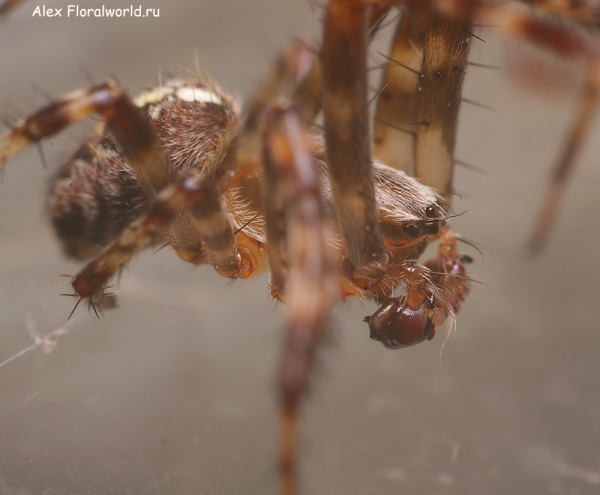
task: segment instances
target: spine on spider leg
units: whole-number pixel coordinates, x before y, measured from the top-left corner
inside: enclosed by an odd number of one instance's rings
[[[414,176],[414,162],[415,132],[414,125],[417,120],[417,88],[420,78],[423,48],[426,30],[430,15],[428,11],[420,9],[406,7],[402,15],[402,20],[398,23],[389,55],[387,56],[374,118],[373,149],[374,155],[385,164]]]
[[[0,138],[0,164],[32,144],[59,132],[69,125],[80,121],[95,113],[103,117],[122,148],[129,163],[135,172],[149,199],[173,179],[173,172],[155,134],[136,106],[116,83],[110,81],[85,90],[81,90],[70,93],[58,101],[51,103],[26,119]]]
[[[377,216],[373,180],[367,97],[366,59],[367,47],[368,6],[363,0],[331,0],[326,7],[322,53],[325,129],[328,169],[339,230],[344,240],[347,256],[343,263],[343,269],[348,278],[364,288],[376,285],[384,276],[389,257],[384,245]]]
[[[298,108],[276,107],[267,112],[265,126],[263,191],[268,253],[272,270],[273,291],[289,308],[281,368],[280,389],[281,411],[280,470],[283,493],[287,495],[295,494],[297,489],[296,461],[298,437],[297,426],[299,405],[307,387],[316,351],[329,320],[331,307],[335,301],[338,283],[327,236],[328,228],[320,194],[321,180],[319,170],[314,161],[310,137],[303,123]]]

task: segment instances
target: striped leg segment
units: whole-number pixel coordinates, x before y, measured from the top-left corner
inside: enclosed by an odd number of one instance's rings
[[[492,27],[502,34],[529,41],[557,55],[580,61],[589,67],[587,80],[581,92],[577,112],[567,136],[567,142],[557,163],[530,241],[530,248],[534,251],[540,250],[549,235],[562,196],[566,187],[567,180],[591,123],[591,116],[596,105],[600,88],[600,44],[585,33],[557,23],[533,10],[515,2],[491,2],[477,0],[373,0],[377,6],[388,6],[402,4],[410,8],[428,9],[447,23],[470,25],[474,22]],[[526,0],[522,3],[531,4],[543,11],[559,15],[590,27],[596,27],[600,24],[597,9],[589,2],[562,2]],[[417,157],[417,169],[420,163],[426,167],[416,172],[418,178],[435,187],[447,197],[451,190],[451,170],[448,156],[444,161],[441,174],[437,180],[438,170],[427,160]],[[424,145],[432,137],[420,138],[423,145],[417,154],[423,157],[431,153],[442,157],[453,145],[446,135],[442,140],[433,138],[434,147]],[[432,134],[421,128],[425,126],[431,127],[431,120],[427,113],[419,113],[419,131],[425,135]],[[434,80],[437,72],[433,72],[429,84],[434,82],[439,86],[446,83]],[[444,106],[436,105],[439,111]],[[423,76],[428,71],[424,67]],[[459,49],[460,43],[454,46]]]
[[[220,274],[233,278],[244,275],[244,270],[248,268],[247,263],[241,262],[231,225],[212,184],[208,179],[201,177],[199,172],[193,172],[188,174],[175,184],[163,188],[150,206],[147,212],[138,219],[98,256],[84,267],[76,276],[72,284],[76,295],[82,298],[90,298],[99,293],[109,280],[123,269],[134,256],[150,244],[157,234],[168,228],[182,212],[188,213],[202,240],[202,252],[195,254],[198,258],[197,263],[211,263]]]
[[[274,65],[274,70],[270,72],[250,98],[245,117],[244,127],[242,131],[243,141],[256,136],[262,145],[261,123],[265,110],[270,104],[280,98],[289,98],[302,109],[305,122],[312,122],[321,109],[321,66],[318,60],[318,48],[315,43],[307,39],[295,39],[280,55]]]
[[[280,465],[283,495],[295,495],[297,491],[298,414],[301,400],[307,388],[311,369],[324,329],[329,321],[331,308],[339,291],[337,278],[327,238],[328,227],[323,209],[320,189],[321,177],[313,158],[309,136],[298,109],[286,107],[276,107],[267,112],[265,125],[264,164],[264,208],[267,227],[267,247],[270,259],[275,295],[284,301],[289,310],[279,385],[281,409]]]
[[[172,180],[173,174],[168,158],[164,153],[156,136],[139,110],[119,86],[115,82],[109,81],[86,90],[81,90],[70,93],[60,100],[49,104],[31,116],[0,138],[0,166],[8,159],[30,145],[59,132],[69,125],[81,121],[95,113],[104,119],[111,132],[116,138],[126,157],[141,183],[149,199]]]
[[[444,198],[446,209],[450,204],[450,196],[452,192],[452,175],[454,164],[454,151],[457,131],[458,115],[461,100],[462,88],[471,39],[472,22],[447,20],[433,14],[430,18],[426,34],[422,68],[417,89],[418,99],[418,112],[416,125],[415,176],[422,182],[437,190]]]
[[[432,4],[441,14],[457,19],[467,16],[484,24],[491,25],[507,35],[528,40],[555,54],[585,63],[589,67],[585,85],[581,92],[575,118],[568,133],[567,142],[562,152],[547,191],[530,243],[531,251],[538,251],[544,244],[550,232],[570,172],[574,166],[576,159],[592,120],[593,109],[597,107],[598,93],[600,89],[600,45],[584,34],[551,22],[546,21],[535,12],[513,4],[474,2],[465,3],[458,0],[444,2],[432,0]],[[541,1],[540,7],[591,25],[599,24],[593,10],[586,9],[584,4],[572,4],[568,2],[549,2]]]
[[[419,10],[412,10],[406,7],[402,15],[402,20],[398,23],[389,55],[386,59],[385,69],[378,98],[374,122],[374,155],[385,164],[405,172],[414,177],[414,152],[417,116],[417,90],[420,80],[425,34],[430,16],[429,11]]]
[[[366,59],[367,52],[368,4],[361,0],[331,0],[326,7],[322,55],[324,96],[325,136],[327,147],[328,167],[337,221],[348,255],[343,267],[345,274],[358,285],[367,288],[375,285],[383,278],[388,262],[388,254],[384,246],[377,216],[374,192],[367,96]]]
[[[447,211],[450,207],[457,123],[463,82],[471,38],[472,22],[444,18],[423,9],[422,5],[406,6],[403,18],[397,29],[378,101],[378,111],[375,124],[375,150],[384,160],[388,160],[396,167],[414,174],[423,183],[441,192],[443,206]],[[413,345],[431,338],[448,317],[453,320],[460,301],[468,292],[468,281],[464,267],[464,257],[457,252],[455,237],[450,250],[446,241],[454,233],[447,226],[436,237],[440,242],[437,258],[423,267],[410,259],[394,267],[407,287],[401,297],[390,297],[384,300],[379,310],[367,319],[372,338],[382,342],[388,348],[399,348]],[[401,142],[405,143],[408,151],[395,152]]]

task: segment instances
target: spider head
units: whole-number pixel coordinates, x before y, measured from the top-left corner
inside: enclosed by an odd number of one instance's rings
[[[442,228],[447,222],[447,216],[442,207],[437,203],[430,203],[422,209],[417,214],[412,211],[409,217],[401,222],[396,219],[383,219],[381,223],[383,235],[385,240],[390,247],[402,247],[412,245],[420,241],[426,236],[438,234]]]

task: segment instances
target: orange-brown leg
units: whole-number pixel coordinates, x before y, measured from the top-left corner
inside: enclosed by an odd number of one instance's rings
[[[428,10],[415,10],[405,7],[401,21],[398,23],[390,51],[386,59],[385,68],[381,83],[381,90],[378,95],[373,127],[374,156],[385,164],[414,176],[414,155],[417,115],[417,88],[420,81],[425,35],[430,16]]]
[[[578,154],[591,123],[591,117],[596,106],[600,89],[600,44],[581,32],[549,22],[532,10],[513,4],[486,2],[479,0],[427,0],[427,4],[439,15],[457,22],[467,19],[486,25],[494,26],[500,33],[530,41],[557,55],[580,61],[588,66],[587,78],[580,95],[576,116],[568,133],[567,141],[556,166],[530,242],[530,247],[535,251],[542,247],[550,232],[570,171],[574,166]],[[556,13],[585,24],[596,27],[599,23],[596,9],[591,9],[588,3],[538,1],[528,1],[551,13]],[[386,5],[393,3],[387,0],[379,0],[377,4]]]
[[[599,95],[599,81],[595,79],[594,73],[596,68],[589,75],[579,97],[576,112],[572,126],[567,137],[567,143],[556,163],[546,190],[542,205],[537,218],[529,245],[530,250],[535,253],[542,249],[550,234],[560,207],[560,204],[565,193],[568,181],[576,164],[577,157],[585,141],[586,135],[591,125],[591,121],[597,110]]]
[[[438,238],[439,243],[438,248],[437,257],[426,262],[425,266],[431,270],[431,280],[436,286],[443,301],[439,306],[448,306],[452,308],[452,312],[456,314],[459,311],[461,303],[469,293],[470,289],[470,280],[467,275],[466,270],[466,265],[472,262],[471,257],[460,252],[458,248],[459,238],[452,228],[446,227],[440,231]]]
[[[331,0],[326,7],[322,53],[323,75],[323,99],[328,168],[337,222],[347,253],[343,268],[346,275],[358,285],[368,287],[376,285],[383,278],[388,262],[388,254],[384,246],[377,216],[374,191],[367,97],[366,59],[369,5],[362,0]]]
[[[338,290],[338,283],[327,237],[328,227],[323,209],[320,191],[321,174],[314,162],[309,135],[298,108],[276,107],[267,112],[265,125],[264,164],[264,207],[267,232],[267,247],[270,259],[274,294],[284,301],[289,310],[279,383],[281,426],[279,456],[283,495],[295,495],[297,491],[298,418],[301,401],[307,388],[314,358]]]
[[[379,96],[375,127],[376,150],[391,161],[394,166],[410,171],[423,183],[439,191],[443,198],[443,205],[446,210],[450,209],[455,144],[462,87],[471,39],[472,21],[458,21],[444,18],[423,9],[422,5],[406,6],[404,16],[397,29],[383,82],[384,88]],[[431,337],[448,316],[453,318],[458,306],[453,305],[454,299],[445,286],[448,276],[444,271],[452,261],[463,258],[453,250],[451,261],[435,264],[440,274],[428,270],[411,260],[392,266],[396,277],[405,280],[406,290],[402,296],[385,300],[382,306],[369,320],[372,337],[383,342],[388,347],[396,348],[414,344]],[[467,278],[463,272],[461,277],[452,277],[452,282],[460,283]],[[404,154],[394,153],[400,143],[405,143]],[[439,252],[446,251],[444,242],[440,242]],[[447,225],[442,232],[453,232]],[[446,254],[444,260],[451,258]]]
[[[280,55],[276,61],[273,69],[264,79],[247,101],[244,120],[244,126],[241,134],[243,143],[251,139],[255,140],[262,146],[261,123],[264,115],[265,109],[280,98],[288,98],[301,107],[305,122],[312,122],[321,109],[321,66],[318,60],[318,48],[315,43],[307,39],[294,39]]]

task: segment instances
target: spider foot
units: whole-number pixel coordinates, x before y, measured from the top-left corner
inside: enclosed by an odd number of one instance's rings
[[[112,288],[112,286],[105,286],[107,287],[102,287],[95,293],[89,296],[83,297],[76,293],[60,294],[61,296],[65,296],[77,298],[77,301],[67,320],[71,320],[70,319],[82,301],[83,301],[88,310],[93,311],[97,318],[100,318],[100,314],[106,309],[112,309],[118,307],[116,295],[112,292],[108,292],[107,290]]]

